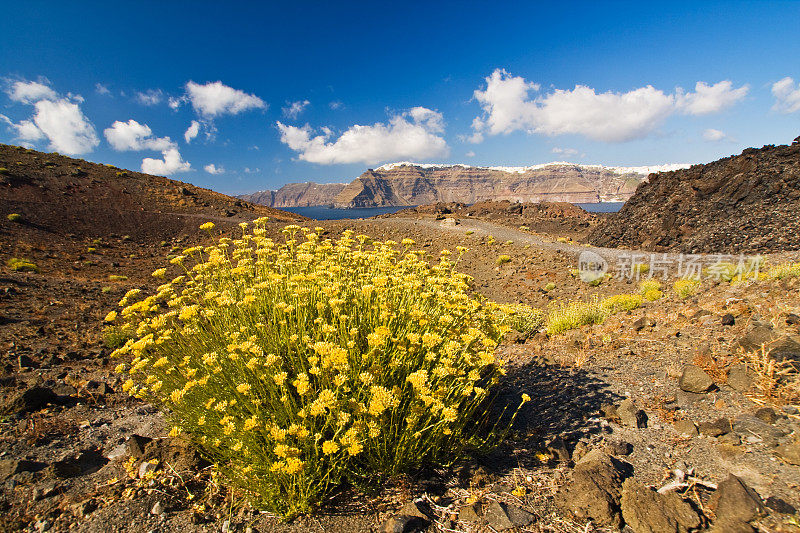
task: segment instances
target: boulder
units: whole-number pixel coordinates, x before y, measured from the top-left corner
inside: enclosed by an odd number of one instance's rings
[[[534,519],[534,515],[516,506],[502,503],[492,500],[488,504],[484,510],[483,518],[488,526],[496,531],[503,531],[519,527],[524,527],[531,523]]]
[[[679,379],[679,386],[681,390],[693,393],[704,393],[710,390],[714,385],[714,383],[710,376],[698,366],[689,364],[685,367],[681,376]]]
[[[624,482],[621,500],[622,515],[625,522],[635,533],[687,533],[701,526],[701,518],[689,503],[685,502],[675,493],[660,494],[642,484],[633,478],[629,478]]]
[[[784,336],[767,346],[767,350],[769,350],[769,356],[777,362],[781,362],[800,363],[800,343],[788,336]]]
[[[692,437],[698,435],[698,429],[693,421],[689,420],[681,419],[683,420],[676,420],[674,423],[674,429],[680,434],[686,436]]]
[[[735,364],[737,365],[732,365],[728,372],[727,380],[727,384],[734,389],[742,393],[747,392],[751,389],[755,382],[755,377],[753,373],[748,371],[746,365],[742,364]]]
[[[580,520],[592,520],[597,526],[621,528],[622,523],[620,501],[623,483],[631,474],[631,466],[611,456],[598,448],[590,452],[579,461],[573,471],[573,480],[556,495],[556,505],[563,510],[570,513]]]
[[[0,407],[0,414],[13,415],[21,415],[38,411],[50,404],[57,403],[59,396],[51,389],[47,387],[35,386],[24,391],[16,393]]]
[[[772,326],[768,322],[755,321],[746,332],[735,340],[733,344],[734,348],[739,348],[746,352],[761,350],[762,346],[767,345],[777,340],[779,336],[774,330]]]
[[[766,507],[758,494],[735,475],[731,474],[728,478],[719,484],[717,489],[712,495],[709,503],[711,508],[716,513],[715,529],[721,531],[746,531],[745,527],[754,520],[766,514]]]
[[[634,402],[630,398],[622,401],[617,408],[617,412],[620,420],[623,425],[635,428],[646,428],[648,418],[646,414],[643,410],[637,408]]]
[[[732,426],[729,420],[724,418],[720,418],[713,421],[700,423],[698,427],[699,433],[705,435],[712,437],[718,437],[727,434],[732,430]]]
[[[789,464],[800,466],[800,441],[788,444],[784,444],[778,447],[775,451],[776,455]]]

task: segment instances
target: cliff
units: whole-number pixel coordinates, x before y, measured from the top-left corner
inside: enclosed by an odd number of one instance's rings
[[[334,204],[335,197],[346,187],[344,183],[321,184],[310,182],[303,183],[293,183],[285,185],[276,191],[270,190],[256,192],[251,194],[241,195],[238,198],[257,204],[273,207],[302,207]]]
[[[239,197],[252,202],[275,207],[326,205],[342,208],[425,205],[440,202],[457,202],[469,204],[490,200],[528,203],[551,202],[592,203],[604,201],[626,201],[651,172],[684,168],[689,165],[668,165],[652,167],[611,167],[565,163],[553,163],[523,167],[479,167],[463,165],[438,165],[401,162],[384,165],[375,169],[370,169],[348,184],[321,184],[307,183],[289,184],[276,191],[264,191]]]
[[[676,251],[692,253],[748,253],[793,250],[800,248],[800,136],[790,145],[768,145],[760,149],[750,148],[737,155],[687,169],[650,176],[649,182],[641,186],[619,212],[605,219],[589,236],[590,243],[601,246],[625,246],[656,251]]]
[[[442,202],[458,202],[470,204],[490,200],[528,203],[553,202],[590,203],[605,201],[624,201],[632,195],[640,183],[646,180],[651,167],[610,167],[556,163],[526,167],[476,167],[461,165],[446,166],[405,163],[396,163],[368,170],[344,188],[334,199],[334,206],[343,208],[356,207],[421,205]]]

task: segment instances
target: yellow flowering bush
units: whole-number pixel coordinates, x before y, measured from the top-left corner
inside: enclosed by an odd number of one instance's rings
[[[500,324],[505,325],[519,332],[527,334],[535,333],[544,323],[544,312],[540,309],[534,308],[524,304],[495,304],[497,307],[495,314]]]
[[[503,373],[503,363],[493,355],[506,326],[500,324],[491,306],[470,295],[467,276],[455,272],[447,251],[433,265],[412,249],[413,240],[376,242],[348,231],[338,240],[322,240],[317,231],[287,225],[283,243],[265,237],[265,219],[260,219],[238,239],[220,238],[217,245],[192,247],[170,261],[179,275],[160,268],[154,276],[167,278],[155,294],[144,297],[138,289],[130,290],[120,302],[122,309],[115,321],[136,326],[136,335],[114,354],[131,358],[117,369],[131,374],[123,389],[166,407],[174,423],[173,436],[182,433],[196,443],[232,483],[249,491],[254,502],[287,516],[308,512],[341,482],[365,483],[378,476],[406,472],[424,463],[450,463],[466,449],[489,446],[503,429],[485,425],[490,389]]]
[[[558,305],[551,310],[546,321],[546,330],[549,335],[554,335],[589,324],[602,324],[608,316],[608,312],[595,297],[593,300],[586,302],[576,301]]]
[[[696,293],[699,287],[701,280],[697,278],[684,277],[675,281],[673,285],[673,290],[679,298],[684,299],[691,297]]]

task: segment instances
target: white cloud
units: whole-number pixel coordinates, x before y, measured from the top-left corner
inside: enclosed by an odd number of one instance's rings
[[[329,103],[329,105],[330,109],[334,110],[338,110],[343,108],[344,106],[343,102],[339,101],[333,101]]]
[[[298,153],[300,160],[322,164],[344,164],[361,162],[368,164],[400,159],[418,159],[442,157],[450,153],[445,140],[437,134],[443,132],[443,121],[441,113],[421,107],[416,107],[405,113],[391,117],[388,123],[377,123],[370,126],[354,125],[330,143],[333,132],[323,126],[321,135],[312,136],[313,130],[307,125],[301,128],[290,126],[277,122],[282,142]]]
[[[16,131],[18,138],[24,141],[34,141],[46,138],[50,141],[49,148],[70,155],[79,155],[89,152],[100,143],[93,125],[82,112],[78,104],[84,101],[80,95],[69,94],[67,98],[59,97],[55,91],[46,84],[38,82],[16,81],[7,90],[9,97],[14,101],[35,106],[32,118],[15,123],[3,116],[3,121],[9,124]]]
[[[142,172],[149,174],[168,176],[177,173],[186,172],[192,169],[190,163],[183,161],[177,147],[170,147],[162,152],[164,159],[144,158],[141,165]]]
[[[187,102],[188,98],[184,96],[180,97],[172,97],[172,96],[168,98],[168,105],[171,109],[176,110],[183,104]]]
[[[185,132],[184,136],[186,143],[190,143],[192,139],[194,139],[199,134],[200,124],[198,121],[192,120],[190,125]]]
[[[731,81],[725,80],[712,85],[701,82],[697,82],[695,86],[695,92],[684,94],[680,88],[677,92],[676,106],[688,115],[703,115],[716,113],[735,104],[746,96],[749,90],[747,84],[735,90]]]
[[[301,101],[289,102],[287,106],[282,108],[283,115],[288,118],[295,119],[299,116],[310,103],[310,100],[305,100]]]
[[[70,155],[78,155],[88,153],[100,143],[93,125],[82,112],[77,104],[63,98],[54,101],[48,100],[41,100],[35,103],[36,112],[33,117],[34,124],[49,140],[51,149]]]
[[[204,169],[207,173],[215,175],[221,174],[225,172],[225,169],[222,167],[217,167],[212,163],[210,164],[206,165],[205,164]]]
[[[136,151],[143,150],[163,151],[175,146],[169,137],[153,137],[150,127],[145,124],[141,124],[132,119],[127,122],[115,121],[112,126],[104,130],[104,134],[107,140],[115,150],[121,151],[130,150]]]
[[[251,109],[266,108],[267,104],[257,96],[237,90],[223,84],[219,81],[207,83],[203,85],[190,81],[186,84],[187,96],[194,109],[199,113],[207,117],[212,117],[223,114],[236,114]]]
[[[0,114],[0,122],[4,122],[16,132],[16,138],[21,141],[37,141],[44,138],[44,134],[32,120],[24,120],[19,123],[15,123],[11,119],[4,115]]]
[[[103,84],[99,83],[95,83],[95,90],[98,94],[106,96],[110,96],[111,92],[108,87]]]
[[[800,111],[800,83],[796,84],[792,77],[786,77],[772,84],[771,91],[776,100],[772,108],[775,111],[787,114]]]
[[[476,156],[476,153],[473,151],[471,150],[465,153],[466,158],[467,157],[469,157],[471,158]]]
[[[552,153],[557,154],[559,154],[567,156],[573,156],[578,154],[578,150],[570,148],[563,148],[555,147],[552,149]]]
[[[252,169],[248,167],[244,167],[244,172],[249,174],[261,172],[261,169],[257,167]]]
[[[667,94],[649,85],[623,93],[611,92],[598,93],[592,88],[578,84],[571,90],[558,89],[531,99],[530,93],[540,91],[540,85],[510,74],[504,70],[498,69],[485,79],[486,89],[474,91],[474,96],[484,111],[483,117],[475,117],[472,126],[473,134],[465,139],[475,143],[483,141],[484,135],[507,134],[518,130],[551,136],[566,134],[579,134],[594,140],[609,142],[622,142],[644,137],[650,134],[668,117],[677,112],[696,115],[717,112],[741,100],[748,93],[747,85],[734,90],[731,82],[726,80],[710,86],[702,82],[698,82],[693,93],[686,93],[680,89],[674,94]]]
[[[726,134],[720,130],[708,128],[703,132],[703,136],[704,140],[711,142],[715,142],[723,140],[728,138]]]
[[[163,93],[160,89],[154,90],[155,89],[150,89],[144,92],[137,92],[135,98],[140,104],[148,106],[153,106],[158,104],[162,102],[164,97]]]
[[[10,85],[6,92],[13,101],[28,104],[32,104],[41,100],[55,100],[57,96],[56,92],[46,84],[30,81],[16,81]]]

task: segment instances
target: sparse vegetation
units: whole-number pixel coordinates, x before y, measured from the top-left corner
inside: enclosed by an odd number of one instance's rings
[[[556,288],[556,284],[553,282],[549,282],[544,286],[543,290],[547,292],[554,290]]]
[[[114,274],[108,276],[109,281],[124,281],[128,280],[128,276],[124,275]]]
[[[508,255],[500,255],[496,260],[496,264],[499,266],[511,262],[511,257]]]
[[[542,310],[534,308],[524,304],[498,304],[496,314],[501,325],[506,325],[519,332],[529,335],[539,330],[542,326],[544,322],[544,314]]]
[[[6,264],[12,271],[23,272],[32,272],[37,273],[41,271],[37,264],[32,261],[28,259],[14,257],[7,260]]]
[[[397,250],[393,242],[365,244],[368,238],[346,231],[338,241],[321,240],[318,234],[297,226],[287,226],[285,244],[264,237],[264,219],[258,219],[252,232],[237,240],[222,238],[217,246],[192,248],[170,261],[185,273],[159,286],[158,294],[141,299],[140,290],[130,290],[120,302],[123,309],[115,324],[135,326],[137,335],[114,354],[133,358],[117,370],[131,373],[123,389],[166,407],[174,423],[172,434],[184,433],[199,445],[230,483],[246,489],[255,504],[289,516],[309,512],[343,480],[367,485],[380,476],[407,472],[426,463],[448,464],[462,455],[464,448],[487,448],[503,435],[511,417],[487,420],[486,402],[503,366],[492,354],[506,326],[500,323],[492,308],[469,295],[467,277],[456,273],[446,251],[437,264],[429,265],[418,252]]]
[[[608,297],[601,301],[601,307],[609,314],[614,314],[620,312],[633,310],[641,306],[644,298],[641,294],[621,294]]]
[[[654,301],[662,298],[664,295],[661,290],[661,283],[653,279],[646,279],[641,282],[639,286],[639,293],[648,301]]]
[[[789,278],[800,277],[800,263],[786,263],[788,264],[777,265],[769,269],[766,273],[767,279],[774,280],[779,280]]]
[[[679,298],[684,299],[691,297],[697,292],[700,284],[700,280],[696,278],[682,278],[674,282],[673,286],[673,290]]]
[[[551,335],[562,333],[569,330],[578,328],[585,325],[603,323],[607,316],[607,312],[596,298],[588,302],[572,302],[564,304],[559,304],[551,310],[547,317],[546,326],[547,333]]]
[[[475,233],[474,230],[467,230],[465,234],[468,236],[473,234]]]
[[[9,170],[8,169],[4,167],[0,167],[0,175],[5,175],[9,174]]]
[[[11,222],[20,223],[24,221],[24,219],[22,215],[17,213],[12,213],[6,216],[7,220]]]

